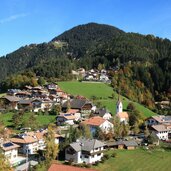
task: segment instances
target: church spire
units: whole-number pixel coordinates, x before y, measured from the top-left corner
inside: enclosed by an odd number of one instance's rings
[[[124,112],[123,111],[123,106],[120,94],[118,94],[118,100],[116,106],[116,113]]]

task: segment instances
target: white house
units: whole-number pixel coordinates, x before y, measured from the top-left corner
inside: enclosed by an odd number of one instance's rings
[[[105,82],[109,81],[109,79],[107,75],[103,74],[101,74],[99,80],[103,82]]]
[[[84,162],[88,164],[95,163],[96,161],[100,161],[103,156],[104,148],[105,144],[102,142],[98,140],[94,139],[79,139],[78,141],[70,144],[65,150],[65,160],[74,162],[75,163],[79,164]]]
[[[113,124],[107,120],[106,120],[99,116],[94,116],[96,117],[92,117],[82,122],[82,124],[84,124],[90,126],[90,130],[92,134],[95,133],[96,129],[99,128],[103,131],[101,132],[108,133],[109,131],[113,131]]]
[[[20,153],[25,154],[33,154],[37,153],[38,150],[44,150],[46,148],[45,137],[47,133],[47,130],[42,130],[44,131],[29,132],[21,134],[19,134],[16,136],[12,138],[11,139],[12,142],[18,144],[20,146],[19,151]],[[56,133],[55,134],[55,143],[58,144],[59,144],[59,138],[62,136]]]
[[[18,144],[20,146],[19,151],[20,153],[25,154],[35,154],[37,152],[39,145],[38,146],[38,141],[36,136],[31,136],[24,133],[22,134],[20,134],[15,137],[11,138],[11,141],[14,143]]]
[[[0,147],[0,148],[2,151],[2,152],[4,155],[8,160],[11,165],[11,166],[15,166],[21,164],[19,163],[23,161],[27,158],[19,156],[18,155],[18,149],[20,146],[12,142],[8,141],[3,143],[2,143]]]
[[[150,128],[152,128],[152,132],[155,133],[160,140],[168,140],[169,138],[170,133],[171,135],[171,126],[169,125],[159,124],[161,125],[154,125]]]

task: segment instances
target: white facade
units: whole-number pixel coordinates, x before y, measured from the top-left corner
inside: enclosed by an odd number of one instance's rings
[[[108,112],[109,113],[105,113],[103,117],[103,119],[108,120],[110,120],[112,117],[110,113]]]
[[[23,144],[19,145],[22,147],[19,149],[19,153],[20,152],[24,154],[35,154],[39,148],[39,146],[38,142],[34,142],[34,143]]]
[[[168,131],[159,131],[161,132],[154,131],[154,132],[160,140],[168,140]]]
[[[66,149],[65,154],[65,159],[69,161],[71,161],[78,164],[85,162],[85,163],[90,164],[94,163],[98,161],[100,161],[103,156],[103,151],[102,153],[103,147],[100,147],[96,149],[90,151],[90,154],[87,153],[87,154],[82,151],[74,152],[76,153],[70,154],[68,153]]]
[[[117,104],[116,109],[116,113],[123,112],[123,105],[121,101],[118,101]]]
[[[107,120],[104,122],[99,126],[102,131],[106,133],[110,132],[109,131],[113,130],[113,124]]]
[[[18,148],[13,149],[8,151],[4,151],[5,158],[6,157],[9,161],[10,163],[14,163],[15,160],[18,156]]]

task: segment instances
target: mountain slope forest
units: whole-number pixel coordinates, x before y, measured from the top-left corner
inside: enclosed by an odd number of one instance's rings
[[[90,24],[80,25],[73,28],[56,37],[47,43],[37,44],[31,44],[20,48],[14,52],[0,58],[0,73],[1,91],[5,90],[10,87],[17,88],[24,86],[26,84],[35,84],[35,77],[40,76],[50,80],[72,80],[71,70],[75,70],[82,66],[87,69],[98,68],[99,64],[103,64],[106,69],[110,69],[110,73],[114,90],[118,91],[125,96],[135,101],[142,103],[152,109],[155,109],[154,102],[156,101],[167,100],[171,100],[171,41],[167,39],[163,39],[150,35],[143,35],[136,33],[127,33],[115,27],[103,24],[89,23]]]

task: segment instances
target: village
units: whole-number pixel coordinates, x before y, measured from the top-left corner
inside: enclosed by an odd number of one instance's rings
[[[140,147],[148,149],[150,144],[155,146],[159,145],[159,141],[165,141],[169,142],[171,135],[171,116],[157,115],[147,118],[143,121],[145,126],[141,131],[130,130],[129,123],[129,116],[128,112],[123,110],[122,96],[118,95],[117,103],[112,105],[116,107],[116,112],[114,117],[106,108],[99,108],[90,100],[80,95],[74,96],[65,92],[55,83],[50,83],[43,86],[35,86],[37,87],[25,86],[23,90],[17,89],[9,89],[6,94],[0,98],[1,110],[2,115],[5,115],[5,111],[9,111],[11,110],[19,112],[32,112],[36,114],[40,112],[47,112],[56,111],[56,120],[53,126],[54,139],[54,143],[60,147],[64,144],[66,140],[70,138],[75,141],[71,141],[65,146],[64,146],[59,154],[57,154],[59,159],[61,154],[63,156],[62,160],[71,165],[74,164],[78,165],[83,164],[93,165],[104,160],[106,156],[105,151],[118,149],[133,150]],[[10,128],[4,128],[5,136],[1,136],[0,145],[1,151],[6,156],[10,163],[11,167],[14,167],[16,171],[24,170],[28,168],[33,168],[45,159],[43,155],[42,151],[46,151],[46,138],[48,134],[48,127],[36,129],[32,129],[29,127],[23,127],[18,130],[20,131],[11,134]],[[78,71],[85,76],[83,80],[97,81],[97,76],[95,79],[95,71],[92,70],[86,73],[81,69]],[[81,136],[75,136],[75,138],[71,138],[71,129],[76,129],[82,131]],[[109,82],[106,71],[103,71],[103,77],[98,77],[100,81]],[[52,164],[51,168],[66,167],[59,164]],[[151,135],[150,140],[147,138]],[[115,151],[112,155],[115,156]],[[49,171],[54,170],[50,168]],[[87,137],[86,133],[89,134]]]

